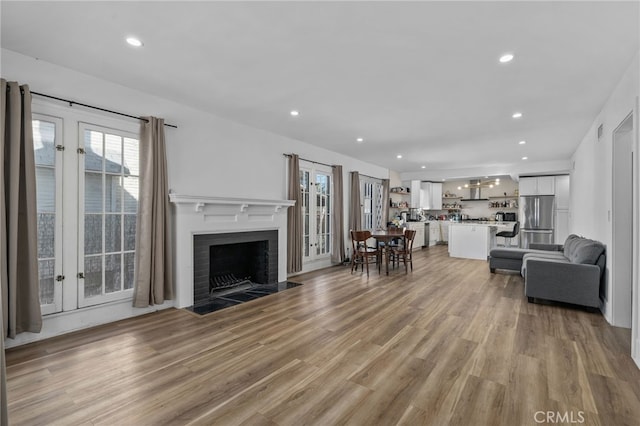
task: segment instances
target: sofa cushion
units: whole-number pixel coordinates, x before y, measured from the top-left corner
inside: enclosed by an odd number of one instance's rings
[[[543,255],[549,254],[551,256],[564,256],[562,251],[539,250],[533,249],[510,248],[493,248],[490,252],[490,258],[499,258],[514,259],[521,260],[526,254],[533,253],[539,253]]]
[[[570,263],[570,260],[565,257],[562,252],[547,251],[549,252],[531,252],[526,254],[523,258],[521,269],[521,274],[524,278],[526,275],[527,262],[531,259],[551,262]]]
[[[513,248],[493,248],[490,252],[490,258],[499,258],[514,259],[521,260],[526,253],[531,251],[527,249]]]
[[[598,241],[582,238],[578,239],[574,239],[569,242],[569,247],[565,246],[564,254],[572,263],[587,264],[596,264],[598,259],[605,249],[604,245]]]
[[[569,252],[573,251],[575,243],[576,243],[582,239],[584,239],[583,238],[575,234],[570,234],[565,241],[564,245],[563,246],[563,251],[568,252]]]

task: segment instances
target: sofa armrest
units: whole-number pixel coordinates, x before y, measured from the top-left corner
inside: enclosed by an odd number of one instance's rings
[[[592,307],[599,307],[600,268],[596,265],[529,259],[527,263],[525,282],[525,295],[529,297],[563,302]]]
[[[555,244],[535,243],[530,243],[529,246],[530,249],[540,250],[555,251],[561,251],[563,250],[563,246],[559,244]]]

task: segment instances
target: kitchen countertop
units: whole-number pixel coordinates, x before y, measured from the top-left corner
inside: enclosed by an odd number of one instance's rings
[[[514,226],[516,222],[494,221],[460,221],[462,222],[451,221],[452,224],[463,225],[479,225],[500,226]]]

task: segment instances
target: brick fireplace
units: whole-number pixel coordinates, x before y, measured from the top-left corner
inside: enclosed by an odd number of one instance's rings
[[[267,253],[257,263],[266,262],[267,272],[243,272],[242,266],[233,274],[254,273],[260,281],[265,279],[271,282],[279,282],[287,280],[286,263],[287,231],[287,208],[293,205],[295,201],[208,197],[172,194],[170,200],[174,206],[175,270],[176,306],[180,308],[193,306],[197,298],[202,298],[205,286],[209,292],[211,256],[215,254],[217,246],[224,244],[241,244],[267,241],[266,246],[248,246],[227,248],[231,250],[237,250],[241,253]],[[199,288],[196,292],[196,282]]]
[[[209,292],[232,287],[246,280],[257,284],[269,284],[278,282],[278,230],[258,231],[206,234],[199,234],[194,236],[194,306],[198,306],[209,302]]]

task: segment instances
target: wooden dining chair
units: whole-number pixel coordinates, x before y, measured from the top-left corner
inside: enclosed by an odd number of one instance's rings
[[[370,231],[357,231],[351,230],[352,247],[353,253],[351,265],[351,273],[356,270],[358,265],[362,265],[362,271],[366,266],[367,276],[369,276],[369,264],[377,264],[378,268],[378,272],[380,272],[380,266],[381,252],[376,246],[375,248],[367,246],[367,241],[372,235]]]
[[[405,266],[405,273],[408,273],[408,267],[410,266],[413,271],[412,256],[413,244],[416,234],[416,230],[404,230],[404,245],[402,246],[394,247],[391,254],[394,265],[394,267],[399,267],[399,262],[403,262]]]

